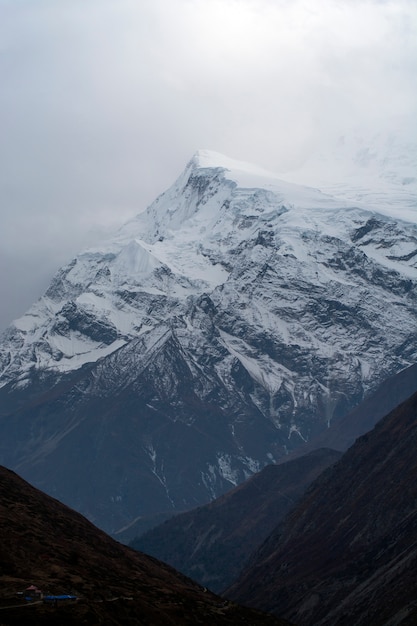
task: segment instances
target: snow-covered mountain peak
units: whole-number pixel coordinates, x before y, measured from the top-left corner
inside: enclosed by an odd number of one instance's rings
[[[417,227],[340,200],[312,188],[284,182],[275,176],[203,150],[195,156],[175,183],[143,212],[104,243],[81,254],[57,273],[45,295],[4,334],[0,347],[0,405],[3,411],[0,435],[5,460],[48,481],[67,475],[58,466],[71,455],[71,478],[75,467],[82,478],[63,481],[75,488],[69,503],[80,505],[78,485],[90,483],[95,493],[85,491],[81,508],[101,520],[104,500],[115,521],[105,523],[108,528],[123,527],[128,519],[173,507],[190,507],[218,494],[313,436],[349,410],[386,377],[416,362]],[[157,509],[148,509],[159,489]]]
[[[190,162],[191,167],[195,169],[213,169],[220,168],[227,171],[226,177],[234,180],[239,177],[250,176],[273,180],[278,179],[278,175],[259,166],[249,162],[237,160],[217,152],[209,150],[198,150],[194,155]]]
[[[326,289],[329,284],[351,284],[350,259],[340,266],[336,256],[343,250],[356,249],[371,263],[377,263],[384,271],[398,272],[411,280],[415,275],[415,236],[384,217],[350,205],[316,189],[287,182],[257,166],[231,159],[215,152],[200,150],[193,157],[177,180],[144,211],[118,231],[114,237],[81,254],[58,273],[44,297],[15,324],[16,339],[6,360],[8,369],[18,362],[16,345],[24,346],[30,356],[29,369],[35,363],[58,369],[69,362],[78,367],[82,360],[75,358],[82,351],[83,362],[109,352],[110,347],[145,332],[173,315],[185,315],[190,301],[206,293],[219,300],[219,290],[229,294],[233,306],[233,289],[245,288],[239,286],[244,267],[251,268],[250,275],[261,267],[273,267],[287,281],[291,281],[291,273],[302,274],[307,284]],[[33,344],[39,353],[33,362]]]
[[[243,223],[248,224],[248,218],[252,217],[252,221],[263,214],[263,219],[267,220],[270,214],[276,216],[277,211],[282,213],[282,208],[331,210],[350,207],[344,200],[335,199],[317,189],[296,184],[282,180],[279,176],[255,165],[242,161],[238,161],[212,151],[200,150],[192,158],[183,172],[170,188],[162,194],[145,210],[125,225],[120,231],[118,237],[121,243],[134,237],[153,245],[166,240],[181,239],[197,241],[204,247],[209,240],[231,240],[235,242]],[[305,219],[301,216],[301,223]]]
[[[199,150],[195,154],[182,175],[178,180],[187,184],[191,178],[217,176],[221,173],[221,177],[242,189],[252,190],[257,189],[264,189],[269,190],[289,203],[299,206],[328,206],[330,197],[329,195],[312,186],[307,186],[286,181],[281,175],[249,162],[234,159],[214,151],[204,150]],[[335,204],[340,207],[345,205],[344,200],[338,200]],[[174,185],[178,189],[181,185]]]

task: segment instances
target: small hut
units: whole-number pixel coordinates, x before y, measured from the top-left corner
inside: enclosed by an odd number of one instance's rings
[[[31,585],[25,589],[24,594],[25,599],[29,601],[37,600],[41,600],[43,597],[43,595],[42,591],[32,584],[33,585]]]

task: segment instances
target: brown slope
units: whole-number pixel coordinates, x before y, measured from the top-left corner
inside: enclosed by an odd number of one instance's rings
[[[327,467],[340,458],[341,453],[330,450],[317,450],[308,455],[281,465],[269,465],[244,483],[207,505],[174,517],[135,540],[131,545],[166,562],[216,592],[222,591],[236,579],[250,555],[266,538],[304,492],[308,485]]]
[[[208,624],[283,624],[281,620],[254,612],[224,601],[167,566],[117,543],[77,513],[34,488],[10,471],[0,466],[0,625],[5,626],[20,624],[30,625],[45,624],[79,624],[115,626],[121,624],[165,625]],[[34,584],[46,592],[55,594],[70,593],[81,598],[74,605],[62,604],[56,608],[41,604],[7,609],[17,603],[16,592],[27,588],[28,584]]]
[[[380,422],[374,430],[357,440],[339,462],[315,481],[298,505],[262,546],[240,578],[228,592],[228,596],[238,601],[283,615],[301,626],[331,626],[347,624],[357,626],[389,624],[417,624],[417,393]]]

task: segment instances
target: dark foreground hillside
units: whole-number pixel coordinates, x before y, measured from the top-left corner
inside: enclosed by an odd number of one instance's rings
[[[119,544],[95,527],[79,514],[32,487],[11,471],[0,466],[0,626],[21,625],[58,625],[77,624],[114,626],[121,625],[189,625],[204,624],[262,626],[281,625],[285,622],[236,605],[210,593],[164,564]],[[16,595],[32,584],[46,593],[57,595],[68,594],[76,596],[78,601],[58,601],[57,606],[36,602],[29,603]]]
[[[298,500],[312,481],[326,468],[340,459],[341,453],[332,450],[322,449],[280,465],[269,465],[246,481],[223,496],[204,506],[174,517],[146,533],[131,543],[132,547],[157,557],[216,592],[221,592],[235,580],[253,551],[257,549]]]
[[[285,616],[301,626],[392,626],[417,625],[417,393],[389,414],[373,430],[357,440],[340,461],[316,480],[297,506],[270,536],[253,558],[236,584],[226,594],[235,600]]]

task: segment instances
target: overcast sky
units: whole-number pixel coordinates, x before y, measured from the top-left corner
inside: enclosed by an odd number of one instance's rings
[[[196,149],[207,148],[281,172],[298,168],[318,147],[325,149],[331,140],[354,129],[369,133],[393,127],[408,133],[407,122],[416,112],[417,3],[413,0],[0,0],[0,330],[21,314],[41,294],[55,271],[75,254],[144,208],[178,176]]]

